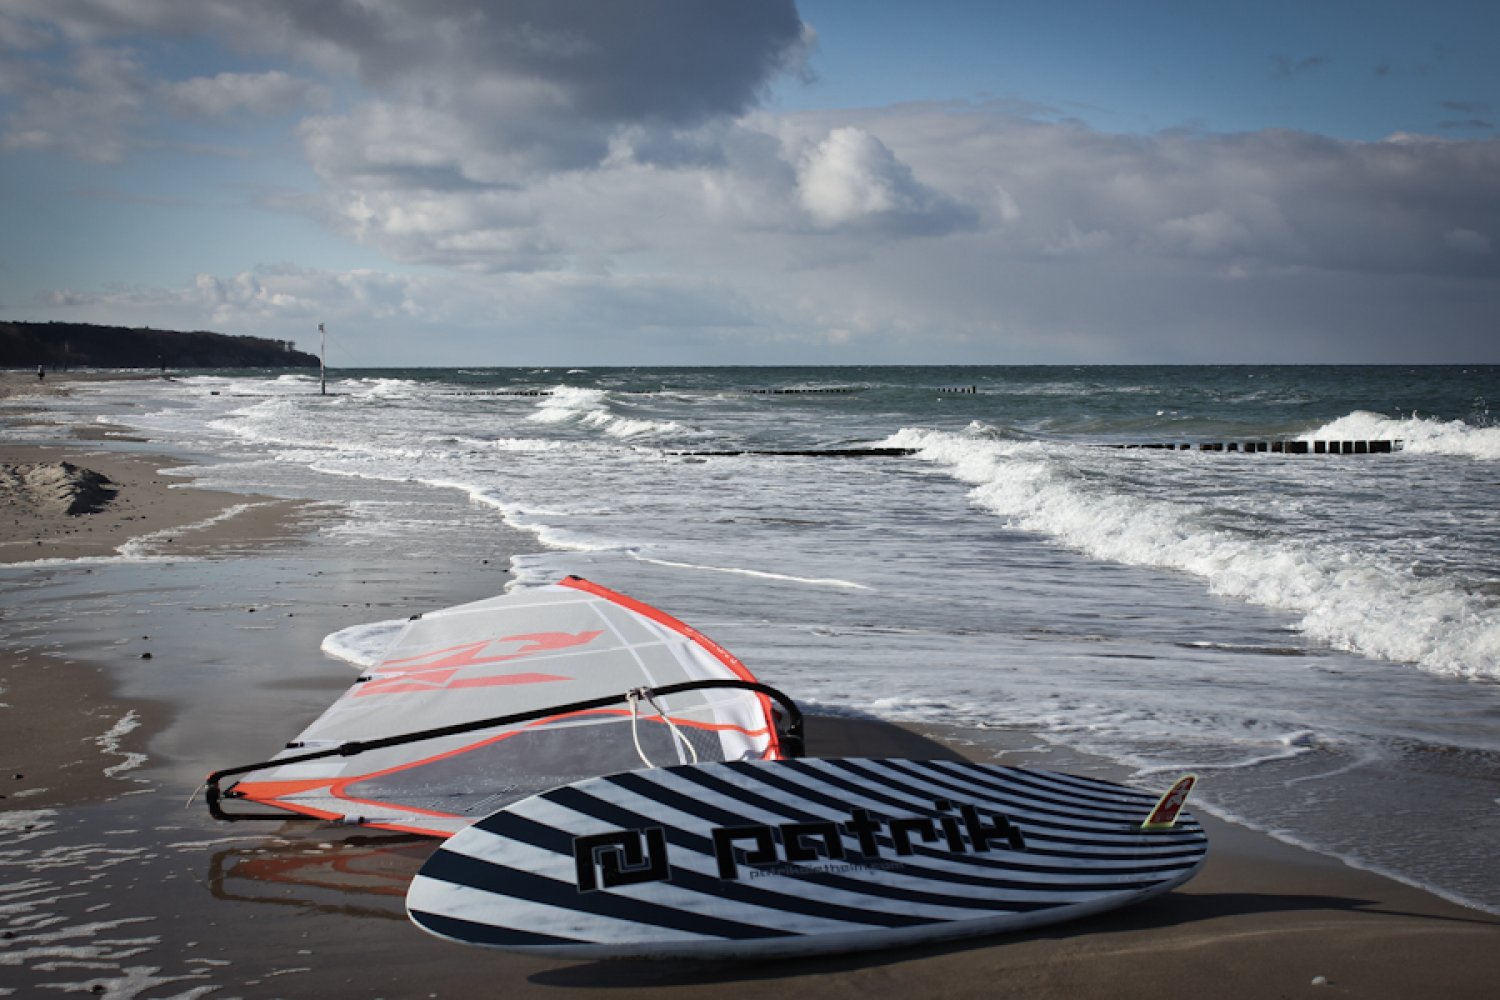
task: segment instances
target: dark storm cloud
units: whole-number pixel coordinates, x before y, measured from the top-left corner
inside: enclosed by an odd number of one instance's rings
[[[707,3],[700,0],[636,0],[630,3],[603,3],[592,0],[432,0],[403,3],[309,3],[284,0],[276,6],[292,31],[305,34],[352,55],[367,83],[428,86],[438,79],[458,87],[486,80],[546,88],[550,109],[597,121],[630,122],[655,119],[692,126],[715,115],[740,113],[752,104],[769,77],[798,56],[803,27],[791,2]]]
[[[204,40],[334,78],[350,73],[367,86],[372,103],[387,107],[387,121],[407,110],[445,117],[454,175],[463,183],[497,179],[486,175],[504,159],[504,173],[586,167],[608,156],[614,132],[627,127],[659,133],[652,146],[679,155],[684,145],[671,134],[750,109],[776,73],[803,65],[809,38],[791,0],[721,3],[692,0],[318,0],[261,0],[8,0],[0,10],[0,42],[40,47],[64,41],[78,52],[110,52],[116,60],[130,60],[130,45],[149,34],[186,41]],[[312,90],[278,68],[239,79],[161,81],[171,109],[249,107]],[[348,159],[364,151],[370,173],[398,174],[403,164],[382,164],[378,146],[384,135],[360,130],[382,116],[355,114],[321,122],[312,132],[334,131]],[[106,87],[73,86],[83,105],[92,91],[118,105],[118,82]],[[490,170],[462,168],[463,159],[485,160]],[[68,109],[47,101],[61,122]]]
[[[61,36],[80,43],[117,42],[149,31],[182,38],[201,36],[250,51],[298,55],[309,62],[331,66],[343,59],[368,86],[409,88],[421,97],[441,98],[439,91],[499,83],[536,91],[552,111],[604,122],[659,120],[685,126],[749,108],[774,73],[799,63],[805,54],[804,27],[791,0],[734,3],[697,0],[319,0],[259,0],[8,0],[0,12],[0,40],[29,37],[34,45]]]
[[[716,144],[696,141],[693,130],[747,111],[777,73],[802,65],[808,41],[793,4],[785,0],[740,4],[677,0],[600,3],[589,0],[439,0],[435,3],[307,4],[285,0],[276,6],[291,35],[300,39],[310,61],[336,54],[348,58],[374,98],[350,114],[309,122],[303,133],[324,175],[399,174],[405,167],[410,145],[386,130],[388,124],[428,118],[416,131],[437,140],[428,150],[458,184],[507,184],[545,172],[595,167],[626,142],[634,160],[668,165],[716,159]]]

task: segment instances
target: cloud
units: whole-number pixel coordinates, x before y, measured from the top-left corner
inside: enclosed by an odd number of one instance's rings
[[[1496,122],[1490,119],[1478,118],[1470,118],[1468,119],[1444,119],[1438,123],[1438,127],[1445,131],[1462,131],[1491,132],[1496,129]]]
[[[157,299],[204,310],[211,323],[236,330],[269,328],[281,330],[302,327],[309,329],[326,317],[343,317],[356,310],[365,320],[386,321],[393,319],[421,321],[424,310],[417,302],[429,279],[364,270],[334,272],[285,264],[259,267],[223,278],[204,273],[196,276],[191,289],[156,292]]]
[[[142,65],[129,53],[86,47],[72,52],[60,67],[37,61],[11,66],[4,76],[3,94],[15,103],[0,133],[0,149],[42,151],[56,150],[79,159],[101,163],[119,163],[132,144],[132,133],[142,120],[150,99],[150,86]]]
[[[31,50],[44,48],[54,43],[55,35],[50,26],[44,23],[36,23],[24,18],[16,17],[5,11],[0,11],[0,49],[13,50]]]
[[[594,169],[621,158],[673,167],[718,158],[717,143],[700,141],[699,132],[747,112],[777,74],[801,67],[811,40],[789,0],[750,4],[706,4],[693,0],[656,0],[650,3],[600,4],[582,0],[482,3],[448,0],[440,4],[389,3],[336,13],[317,5],[291,4],[288,16],[349,59],[373,96],[348,112],[307,121],[301,131],[313,166],[334,184],[378,179],[390,189],[513,187],[559,171]]]
[[[1491,110],[1492,105],[1488,102],[1447,100],[1440,102],[1440,106],[1443,110],[1461,113],[1486,113]]]
[[[224,275],[200,273],[182,287],[115,287],[94,293],[62,288],[45,293],[38,305],[59,309],[72,320],[244,333],[310,343],[320,322],[330,333],[330,363],[338,365],[402,364],[545,363],[563,356],[585,360],[679,362],[710,337],[745,341],[749,353],[765,339],[754,327],[763,316],[754,306],[722,288],[690,277],[646,276],[624,279],[562,273],[505,275],[500,278],[459,274],[400,274],[364,269],[337,271],[279,263]]]
[[[1438,103],[1442,111],[1471,116],[1466,118],[1455,118],[1445,119],[1439,122],[1439,127],[1445,131],[1476,131],[1491,132],[1496,129],[1496,123],[1489,115],[1493,107],[1490,102],[1476,101],[1446,100]]]
[[[326,106],[330,98],[327,86],[277,70],[255,73],[221,73],[214,76],[172,80],[159,79],[142,56],[130,47],[101,44],[59,44],[59,40],[96,33],[26,25],[29,50],[0,54],[0,149],[40,152],[56,151],[81,160],[106,164],[120,164],[132,151],[163,145],[182,145],[163,138],[164,126],[172,117],[210,117],[242,112],[254,115],[275,115],[310,107]]]
[[[800,202],[819,226],[888,229],[909,233],[939,233],[967,220],[967,215],[957,203],[917,181],[910,168],[899,160],[879,139],[858,127],[847,126],[831,130],[826,138],[807,154],[799,166],[797,182]]]
[[[161,91],[170,107],[178,114],[216,116],[242,111],[258,115],[276,115],[308,107],[326,107],[331,100],[328,88],[277,70],[260,73],[220,73],[212,77],[199,77],[163,83]]]
[[[920,175],[983,214],[993,249],[1013,258],[1096,253],[1107,247],[1121,254],[1266,270],[1300,268],[1368,273],[1419,272],[1446,274],[1452,265],[1441,252],[1444,235],[1455,227],[1500,234],[1500,142],[1393,141],[1362,144],[1285,130],[1228,135],[1171,132],[1148,136],[1103,134],[1079,126],[986,116],[981,127],[973,112],[957,108],[942,116],[925,107],[915,122],[895,111],[882,126]],[[1002,190],[1012,207],[1006,217],[984,207],[991,191]],[[941,175],[927,164],[943,160]]]
[[[1278,54],[1272,57],[1271,66],[1271,74],[1274,79],[1288,79],[1320,68],[1327,64],[1328,60],[1322,56],[1295,57],[1282,54]],[[1376,71],[1382,75],[1383,71]]]

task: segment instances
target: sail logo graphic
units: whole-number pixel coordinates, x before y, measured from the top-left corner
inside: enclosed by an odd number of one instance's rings
[[[804,876],[824,872],[894,869],[901,863],[881,858],[888,844],[898,858],[917,854],[916,840],[956,854],[988,853],[996,843],[1003,850],[1026,851],[1024,832],[999,812],[983,817],[975,806],[966,803],[956,808],[947,800],[936,800],[937,815],[882,818],[863,808],[852,808],[846,821],[822,820],[771,825],[759,824],[713,827],[709,832],[719,879],[729,881],[739,880],[741,866],[749,866],[752,878],[768,875]],[[578,891],[583,892],[671,879],[667,840],[662,827],[617,830],[573,839]],[[852,852],[843,842],[845,836],[855,839],[859,848]]]
[[[474,669],[587,645],[604,633],[600,630],[574,633],[558,632],[529,633],[466,643],[402,659],[386,661],[366,677],[354,697],[565,681],[573,678],[540,672],[479,673]],[[507,652],[490,654],[492,649],[518,643],[522,645]]]

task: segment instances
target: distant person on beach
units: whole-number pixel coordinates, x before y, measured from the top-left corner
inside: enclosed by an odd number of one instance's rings
[[[39,364],[37,374],[39,380],[45,380],[45,371],[44,366]]]

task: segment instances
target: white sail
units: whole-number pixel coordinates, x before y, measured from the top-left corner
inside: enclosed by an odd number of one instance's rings
[[[572,576],[562,582],[422,615],[408,623],[384,658],[267,766],[244,774],[226,795],[313,816],[445,837],[511,801],[588,776],[696,760],[756,760],[783,757],[771,700],[744,688],[705,688],[577,711],[545,712],[552,707],[692,681],[756,681],[739,660],[695,630],[662,612],[590,582]],[[275,763],[313,752],[526,712],[546,713],[530,721],[298,762]]]

